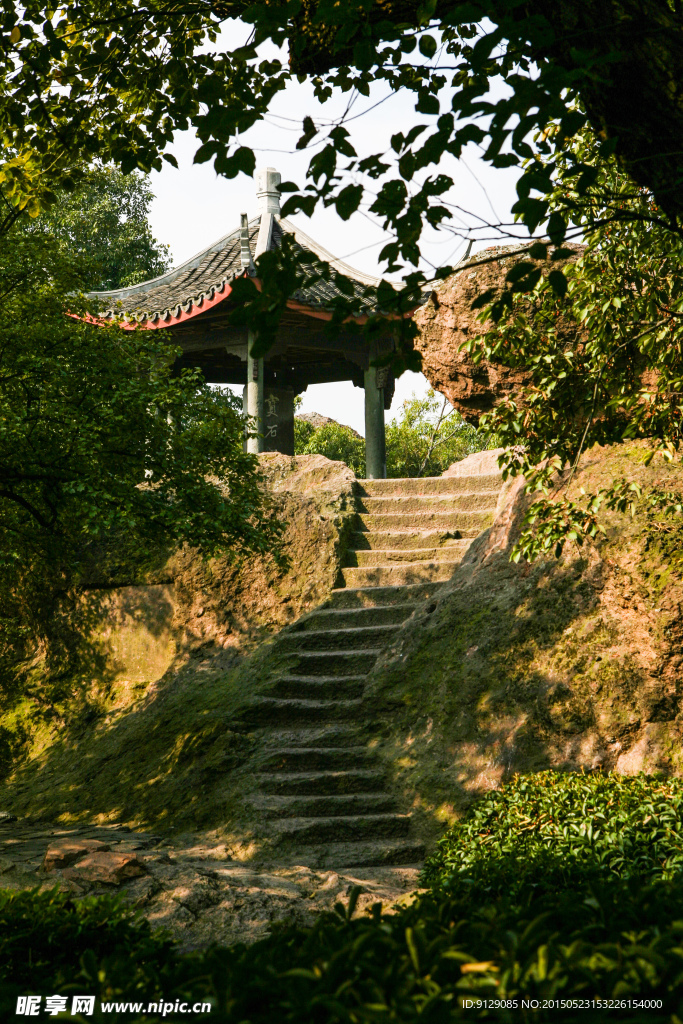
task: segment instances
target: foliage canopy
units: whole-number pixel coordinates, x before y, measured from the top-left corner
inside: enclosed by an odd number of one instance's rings
[[[196,372],[173,373],[174,351],[159,334],[95,326],[77,316],[81,311],[79,266],[65,257],[58,241],[16,229],[0,240],[0,287],[4,295],[0,310],[0,604],[2,624],[0,647],[0,688],[17,684],[16,664],[26,649],[47,642],[49,667],[59,674],[76,645],[72,641],[51,646],[66,594],[85,579],[105,552],[116,550],[119,560],[140,559],[166,545],[188,543],[210,553],[220,548],[264,552],[272,549],[281,529],[265,506],[256,458],[242,451],[243,418],[235,397],[204,385]]]
[[[638,488],[625,479],[576,503],[559,496],[572,477],[582,452],[595,443],[610,444],[632,439],[649,439],[652,455],[659,450],[669,459],[680,449],[683,406],[683,284],[679,270],[683,254],[681,239],[657,220],[658,209],[651,195],[637,188],[612,159],[596,165],[596,176],[581,205],[571,184],[561,176],[547,198],[550,211],[569,210],[584,231],[585,252],[566,269],[566,283],[556,291],[552,277],[528,262],[520,262],[509,272],[531,289],[505,293],[484,310],[480,319],[497,321],[485,334],[466,343],[476,362],[485,357],[526,371],[526,384],[481,420],[484,428],[495,431],[507,447],[506,472],[524,472],[529,488],[550,495],[534,503],[528,515],[529,525],[516,549],[516,558],[560,549],[566,538],[579,541],[600,536],[600,507],[629,509],[640,496]],[[593,140],[586,129],[572,142],[573,160],[590,154]],[[679,497],[651,492],[646,500],[672,512],[681,510]],[[615,222],[609,217],[609,206],[619,204],[623,218]]]
[[[66,257],[77,257],[80,265],[81,285],[86,290],[107,290],[127,286],[158,276],[170,268],[170,250],[153,238],[148,219],[149,209],[153,196],[148,181],[138,173],[124,174],[116,168],[93,165],[86,170],[74,191],[61,190],[56,197],[56,202],[34,221],[23,219],[24,229],[30,232],[41,232],[49,238],[57,239]]]
[[[117,163],[123,170],[160,168],[174,131],[193,126],[201,143],[196,160],[214,160],[218,174],[253,173],[255,153],[237,137],[265,115],[271,101],[293,75],[310,75],[318,98],[325,100],[335,90],[367,94],[375,81],[414,93],[417,113],[427,120],[392,140],[393,153],[358,157],[342,122],[322,134],[310,118],[304,119],[300,148],[322,141],[312,159],[306,188],[290,206],[310,211],[317,202],[332,204],[345,219],[358,207],[367,186],[352,177],[357,172],[382,184],[371,208],[397,236],[384,255],[414,263],[423,221],[438,225],[448,214],[440,199],[453,182],[437,168],[444,153],[459,156],[466,143],[477,142],[494,166],[518,165],[532,155],[529,134],[557,118],[560,135],[540,146],[549,159],[524,173],[517,210],[532,231],[548,216],[544,198],[553,172],[553,152],[589,119],[635,180],[650,189],[675,224],[682,204],[680,82],[681,11],[666,0],[577,0],[553,5],[534,0],[381,0],[284,0],[278,3],[229,0],[220,4],[167,6],[147,2],[101,0],[50,7],[38,0],[21,5],[4,0],[1,60],[0,132],[9,155],[2,172],[7,201],[36,214],[56,181],[70,181],[79,162],[86,155]],[[247,44],[229,48],[218,36],[223,21],[238,17],[254,28]],[[258,47],[266,42],[290,46],[289,67],[279,55],[264,59]],[[489,95],[490,82],[502,75],[510,90],[497,100]],[[549,233],[561,242],[563,232],[556,217]],[[576,167],[590,179],[590,166]],[[587,113],[575,109],[577,95]]]

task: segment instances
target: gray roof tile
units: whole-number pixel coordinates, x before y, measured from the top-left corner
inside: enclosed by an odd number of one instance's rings
[[[194,315],[220,299],[235,278],[243,274],[240,247],[240,232],[238,228],[177,268],[155,279],[136,285],[111,291],[90,293],[90,297],[99,299],[104,307],[103,315],[108,318],[120,317],[127,321],[136,322],[152,321],[156,325],[173,322],[184,314]],[[275,219],[270,248],[280,246],[283,233],[293,235],[295,246],[300,252],[302,268],[314,275],[321,261],[329,263],[332,268],[352,281],[355,295],[369,312],[374,308],[372,298],[365,295],[366,287],[378,284],[379,280],[359,272],[338,260],[287,221]],[[319,279],[294,293],[293,300],[312,308],[325,309],[342,294],[333,281]],[[260,216],[248,222],[251,253],[254,259],[260,223]]]

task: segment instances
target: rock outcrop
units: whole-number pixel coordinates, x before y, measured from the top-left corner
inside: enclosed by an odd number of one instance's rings
[[[328,598],[337,581],[355,514],[352,491],[356,478],[346,465],[318,455],[290,457],[271,452],[261,456],[265,484],[274,513],[284,522],[283,549],[290,562],[283,568],[268,552],[239,559],[228,554],[209,560],[188,549],[175,553],[148,578],[119,581],[128,585],[92,588],[74,611],[85,640],[81,674],[63,682],[65,698],[47,716],[39,702],[29,695],[0,722],[0,729],[14,730],[21,742],[19,763],[0,788],[0,806],[20,816],[43,819],[152,821],[177,817],[194,825],[231,812],[215,810],[229,801],[230,785],[215,787],[217,772],[228,773],[250,754],[250,739],[233,728],[240,706],[265,683],[262,668],[249,657],[285,625]]]
[[[519,254],[519,246],[487,249],[474,255],[454,274],[436,287],[426,304],[417,311],[414,318],[419,330],[416,347],[422,356],[422,371],[434,388],[446,397],[468,422],[477,425],[481,416],[526,384],[530,378],[524,371],[507,367],[502,364],[483,361],[476,365],[468,354],[459,349],[463,343],[487,331],[492,325],[488,322],[482,324],[478,318],[481,310],[472,308],[472,303],[489,288],[498,293],[504,289],[506,275],[514,264],[528,257]],[[553,268],[559,268],[578,257],[583,250],[581,246],[570,246],[576,253],[568,260],[554,262]],[[471,264],[500,253],[494,261],[478,266]],[[567,322],[566,331],[574,332],[573,324]]]
[[[350,431],[355,437],[360,439],[361,435],[351,427],[345,424],[341,424],[332,418],[323,415],[317,412],[297,414],[295,420],[305,424],[310,424],[313,432],[324,426],[331,425],[341,426]]]
[[[522,480],[509,482],[494,525],[476,540],[436,599],[404,623],[370,675],[366,689],[376,703],[376,743],[405,796],[432,836],[475,796],[498,785],[512,773],[545,769],[683,772],[683,700],[681,640],[683,635],[683,516],[665,517],[649,510],[644,499],[633,517],[610,512],[606,518],[607,536],[595,546],[567,544],[562,556],[515,564],[509,560],[530,496],[523,495]],[[591,449],[584,457],[568,496],[580,501],[580,487],[590,491],[623,476],[643,486],[683,494],[683,465],[657,458],[647,467],[643,444]]]

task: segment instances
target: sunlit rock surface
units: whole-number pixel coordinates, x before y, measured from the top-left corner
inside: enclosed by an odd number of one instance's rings
[[[472,302],[491,288],[497,295],[504,288],[506,275],[513,266],[528,257],[519,254],[519,246],[485,249],[472,257],[455,274],[436,285],[427,303],[415,312],[414,320],[420,330],[415,346],[422,355],[422,371],[432,386],[447,398],[466,420],[477,425],[482,414],[489,411],[510,395],[514,395],[529,379],[523,370],[484,360],[475,365],[470,355],[460,350],[462,344],[488,330],[492,325],[490,321],[483,323],[479,320],[481,309],[472,309]],[[551,269],[560,268],[580,255],[583,247],[570,245],[576,254],[568,260],[554,262]],[[574,323],[568,321],[558,327],[573,337],[575,333]],[[492,256],[497,258],[481,265],[470,266]]]
[[[509,556],[530,498],[522,494],[520,482],[511,482],[500,500],[496,522],[477,539],[438,596],[407,620],[368,678],[368,701],[377,707],[373,737],[406,803],[423,822],[424,837],[432,836],[476,797],[513,774],[549,768],[680,773],[683,768],[683,692],[681,681],[683,622],[683,517],[653,514],[640,502],[634,517],[612,513],[606,516],[607,536],[595,546],[567,544],[561,557],[514,564]],[[683,466],[657,458],[646,468],[643,444],[591,449],[568,492],[577,501],[581,486],[589,491],[623,477],[683,494]]]

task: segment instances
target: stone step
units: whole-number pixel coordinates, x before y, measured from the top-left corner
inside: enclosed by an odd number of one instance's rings
[[[365,814],[392,813],[395,809],[395,799],[387,793],[382,792],[364,793],[358,793],[302,795],[276,795],[255,793],[249,801],[256,812],[264,818],[299,817],[307,818],[320,817],[332,817]]]
[[[333,700],[329,699],[298,699],[275,697],[259,697],[252,700],[245,710],[243,716],[245,720],[255,723],[270,724],[298,721],[330,721],[354,718],[360,713],[362,701],[358,698]]]
[[[460,511],[488,511],[494,509],[497,501],[497,491],[489,494],[465,493],[449,495],[413,495],[403,496],[397,495],[382,497],[360,496],[356,499],[358,512],[374,515],[392,513],[420,513],[437,512],[444,513]]]
[[[420,867],[425,855],[425,844],[409,839],[394,839],[388,840],[341,843],[336,842],[315,846],[298,846],[290,851],[278,847],[277,863],[282,866],[299,865],[315,869],[336,869],[354,867],[374,867],[399,865]]]
[[[350,547],[355,550],[405,550],[431,548],[438,549],[450,548],[463,540],[474,539],[481,531],[477,526],[467,530],[454,529],[450,531],[434,530],[372,531],[354,533],[350,539]]]
[[[375,789],[382,790],[385,784],[384,773],[376,768],[349,768],[346,770],[293,771],[289,770],[279,771],[275,768],[270,772],[257,776],[260,785],[271,794],[294,796],[319,796],[337,794],[364,793]]]
[[[410,815],[388,813],[380,814],[339,815],[327,818],[323,817],[278,818],[270,821],[268,832],[281,841],[303,843],[321,843],[350,842],[377,839],[394,839],[407,837],[410,830]]]
[[[456,477],[394,478],[367,480],[357,480],[356,485],[356,493],[361,496],[372,496],[418,494],[453,494],[465,492],[484,493],[498,493],[502,485],[502,475],[497,474]]]
[[[265,751],[279,752],[283,749],[300,748],[309,748],[350,747],[363,745],[364,741],[363,733],[357,722],[347,722],[315,723],[294,723],[274,728],[268,727],[263,730],[260,737],[261,748]]]
[[[273,688],[273,695],[286,698],[300,698],[317,700],[332,698],[354,698],[362,696],[365,685],[365,676],[342,678],[332,676],[328,677],[312,677],[291,675],[284,676],[276,681]]]
[[[346,610],[358,608],[380,608],[412,604],[413,608],[422,602],[433,598],[443,586],[442,582],[427,581],[413,584],[391,584],[384,586],[350,586],[333,590],[330,598],[326,604],[325,610]]]
[[[462,511],[434,511],[408,512],[398,509],[394,512],[375,514],[364,513],[358,515],[358,531],[369,533],[396,531],[404,533],[409,531],[420,532],[431,530],[461,532],[464,537],[476,536],[493,523],[495,507],[489,509]]]
[[[451,562],[460,560],[471,543],[469,540],[459,540],[446,547],[428,548],[415,548],[391,550],[371,550],[347,551],[344,558],[344,567],[363,566],[385,566],[393,564],[407,564],[415,562],[439,562],[446,561]]]
[[[412,614],[415,608],[415,603],[407,603],[374,607],[343,608],[324,609],[311,613],[300,620],[291,627],[293,631],[302,631],[343,628],[347,627],[354,628],[378,625],[399,625]]]
[[[292,674],[299,674],[311,676],[348,676],[367,675],[374,665],[378,654],[378,649],[363,650],[316,652],[297,651],[293,656],[296,661],[296,667],[292,666]],[[365,570],[347,570],[351,572],[357,572]]]
[[[316,771],[332,772],[356,768],[369,768],[375,763],[376,755],[366,745],[342,748],[333,747],[307,748],[282,748],[269,753],[261,767],[261,772],[286,773],[297,772],[310,773]]]
[[[382,649],[390,640],[399,625],[375,625],[356,627],[332,628],[324,630],[296,631],[289,631],[278,636],[277,645],[279,650],[289,651],[341,651]]]
[[[416,562],[399,564],[392,566],[371,566],[343,568],[341,574],[346,586],[358,588],[433,582],[444,582],[451,577],[460,560],[455,561],[425,562]]]

